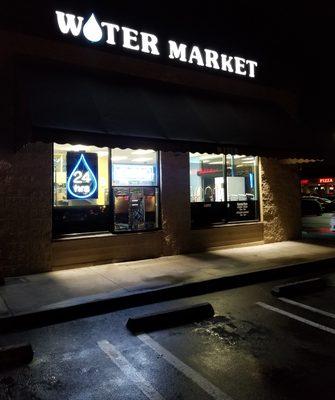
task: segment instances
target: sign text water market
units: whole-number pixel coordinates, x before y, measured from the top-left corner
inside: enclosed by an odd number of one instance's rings
[[[99,22],[93,14],[84,22],[84,17],[58,11],[56,12],[58,27],[63,34],[70,34],[75,37],[83,36],[92,43],[104,42],[108,45],[115,46],[121,46],[126,49],[143,52],[155,56],[161,56],[158,36],[151,33],[142,32],[110,22]],[[231,56],[208,48],[202,49],[197,46],[189,46],[183,43],[178,43],[173,40],[168,40],[168,57],[179,61],[185,63],[195,64],[201,67],[218,70],[244,76],[254,79],[257,66],[257,62],[236,56]]]

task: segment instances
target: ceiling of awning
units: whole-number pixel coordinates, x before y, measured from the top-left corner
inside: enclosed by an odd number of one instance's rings
[[[28,141],[39,140],[49,142],[90,144],[99,146],[149,148],[170,151],[227,152],[283,157],[316,156],[319,150],[307,140],[311,135],[294,119],[277,105],[253,100],[231,98],[205,93],[197,93],[178,87],[136,80],[123,76],[94,76],[87,73],[61,69],[20,68],[20,80],[29,111],[33,134]]]

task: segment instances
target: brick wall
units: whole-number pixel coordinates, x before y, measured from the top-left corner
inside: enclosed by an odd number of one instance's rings
[[[164,255],[185,253],[189,250],[189,232],[191,223],[190,209],[189,204],[190,200],[189,185],[189,158],[187,153],[161,152],[161,204],[162,208],[163,252]]]
[[[44,271],[50,269],[51,244],[52,200],[51,186],[52,170],[52,145],[40,144],[29,144],[17,152],[11,151],[2,152],[0,162],[0,180],[1,184],[0,199],[0,237],[3,274],[7,276],[33,272]]]
[[[299,239],[301,235],[300,195],[299,180],[296,167],[288,165],[281,164],[279,160],[267,158],[261,158],[261,173],[262,205],[264,225],[264,240],[266,243],[290,240]]]

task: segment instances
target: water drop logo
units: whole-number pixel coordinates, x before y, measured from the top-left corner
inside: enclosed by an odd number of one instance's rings
[[[97,188],[98,188],[97,173],[97,154],[86,154],[87,157],[90,156],[92,164],[91,167],[86,159],[86,158],[84,153],[79,153],[80,156],[78,160],[78,153],[69,152],[67,156],[68,173],[67,182],[67,197],[70,199],[90,199],[98,197],[98,193]],[[75,166],[72,168],[73,164]]]
[[[90,41],[93,42],[97,42],[101,40],[103,35],[103,34],[102,30],[93,13],[92,13],[90,17],[84,25],[83,28],[83,33],[86,38]]]

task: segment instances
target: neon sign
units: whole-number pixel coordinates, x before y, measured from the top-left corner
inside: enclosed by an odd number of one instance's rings
[[[211,174],[215,174],[220,172],[220,170],[212,168],[204,168],[202,169],[197,171],[197,175],[200,176]]]
[[[119,45],[126,49],[138,52],[142,52],[156,56],[161,56],[160,52],[159,39],[155,34],[138,31],[134,29],[118,25],[112,22],[98,21],[93,12],[85,22],[84,17],[62,12],[63,11],[55,11],[59,30],[66,35],[70,34],[75,37],[79,37],[81,34],[92,43],[103,42],[108,45],[114,46]],[[168,50],[167,58],[185,63],[194,64],[200,67],[212,69],[244,76],[251,78],[255,78],[255,73],[258,63],[254,61],[240,57],[228,55],[209,48],[203,49],[196,45],[190,46],[183,43],[178,43],[173,40],[168,40],[167,46]]]
[[[98,198],[98,174],[97,153],[87,153],[67,152],[67,177],[66,181],[67,195],[67,199],[94,199]]]
[[[320,178],[319,181],[320,185],[322,183],[333,183],[333,178]]]

